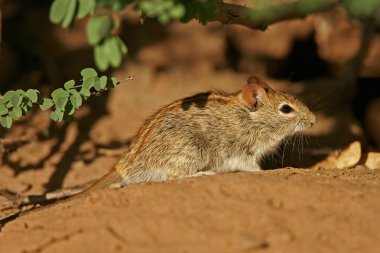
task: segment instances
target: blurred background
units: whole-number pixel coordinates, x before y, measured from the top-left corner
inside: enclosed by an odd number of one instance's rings
[[[354,140],[361,140],[367,150],[379,149],[380,145],[380,85],[380,15],[360,20],[350,18],[344,6],[337,4],[320,12],[270,25],[264,31],[256,30],[240,25],[224,25],[219,22],[209,22],[204,26],[195,19],[185,24],[175,21],[164,24],[156,19],[146,18],[141,25],[140,13],[129,7],[117,13],[120,23],[117,33],[128,48],[128,53],[119,67],[109,69],[104,73],[122,80],[133,75],[133,81],[122,82],[117,88],[87,100],[69,123],[54,123],[49,118],[49,113],[35,110],[14,123],[11,129],[0,128],[1,138],[9,143],[2,151],[2,163],[0,181],[0,186],[21,193],[39,193],[94,180],[108,170],[122,152],[127,150],[129,141],[145,118],[162,106],[176,99],[209,89],[219,89],[233,92],[239,89],[250,75],[259,75],[273,88],[291,93],[302,99],[318,116],[318,123],[305,138],[294,138],[265,161],[265,167],[270,168],[289,166],[306,167],[321,159],[334,149],[343,147]],[[87,17],[75,21],[69,30],[48,21],[52,0],[2,1],[1,5],[0,90],[2,94],[8,90],[36,88],[46,95],[70,79],[80,80],[80,71],[87,67],[96,68],[93,55],[93,47],[87,42],[86,31]],[[224,1],[244,6],[247,1]],[[278,5],[295,1],[273,1]]]

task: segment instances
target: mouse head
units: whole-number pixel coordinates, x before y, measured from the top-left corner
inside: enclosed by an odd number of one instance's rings
[[[250,112],[253,121],[266,126],[273,134],[277,134],[278,136],[283,137],[307,130],[316,123],[316,117],[304,104],[295,98],[287,94],[273,90],[262,80],[255,76],[253,76],[248,79],[247,83],[243,88],[240,94],[240,98],[242,102]]]

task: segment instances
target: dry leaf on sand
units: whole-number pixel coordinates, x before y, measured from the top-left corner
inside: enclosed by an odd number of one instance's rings
[[[311,167],[311,169],[323,168],[327,169],[331,169],[340,168],[338,169],[349,168],[354,166],[360,161],[361,155],[361,145],[359,141],[355,141],[348,145],[347,147],[340,151],[337,151],[330,155],[328,157],[321,161]]]
[[[370,152],[364,155],[363,156],[361,163],[363,163],[367,168],[372,169],[380,169],[380,153],[374,152]]]

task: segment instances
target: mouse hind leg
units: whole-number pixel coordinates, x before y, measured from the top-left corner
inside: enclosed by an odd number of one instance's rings
[[[176,143],[181,145],[176,145],[173,151],[177,154],[173,156],[167,161],[168,168],[167,171],[168,179],[176,179],[180,178],[196,176],[197,174],[205,172],[208,166],[209,162],[209,145],[208,141],[201,133],[193,132],[191,136],[187,136],[181,143]]]
[[[178,136],[178,131],[175,139],[173,139],[167,131],[164,135],[161,135],[159,141],[152,140],[136,158],[130,163],[126,162],[127,166],[123,171],[123,177],[127,184],[132,183],[152,181],[163,181],[183,178],[195,175],[198,172],[206,170],[209,162],[209,147],[208,140],[202,136],[202,133],[187,131]],[[125,159],[130,161],[132,159]]]

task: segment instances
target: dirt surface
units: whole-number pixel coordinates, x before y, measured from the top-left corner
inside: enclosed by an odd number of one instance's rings
[[[283,169],[279,170],[254,173],[240,173],[201,177],[163,183],[133,185],[124,189],[97,193],[85,200],[68,204],[63,204],[20,219],[6,226],[0,235],[0,252],[7,252],[184,252],[378,252],[380,236],[378,232],[380,221],[378,216],[380,209],[380,170],[373,171],[356,169],[348,170],[318,170]]]
[[[127,62],[113,73],[120,81],[133,75],[134,81],[124,83],[107,93],[89,100],[75,115],[74,120],[66,124],[54,124],[50,122],[48,112],[34,112],[20,120],[8,131],[0,130],[1,137],[11,139],[26,135],[34,136],[33,140],[3,155],[3,163],[0,169],[0,189],[22,195],[41,194],[58,189],[80,185],[96,180],[106,173],[128,147],[129,141],[147,116],[173,100],[199,92],[214,89],[236,92],[251,74],[260,75],[275,89],[293,94],[305,101],[318,116],[318,122],[305,137],[292,139],[263,162],[264,169],[276,169],[254,173],[239,173],[202,177],[159,183],[131,185],[122,189],[99,192],[84,200],[60,205],[10,222],[0,232],[0,252],[378,252],[380,245],[380,171],[363,168],[332,170],[315,170],[305,169],[354,140],[361,140],[365,149],[370,149],[361,124],[353,115],[339,76],[360,45],[360,24],[348,20],[339,8],[334,11],[274,25],[264,32],[252,31],[246,28],[234,26],[224,27],[214,23],[204,26],[194,22],[185,25],[176,23],[163,27],[148,19],[142,27],[136,17],[128,17],[121,34],[130,51]],[[6,61],[0,61],[0,81],[18,88],[40,87],[46,93],[55,85],[77,76],[81,69],[91,65],[92,53],[86,42],[83,23],[78,22],[71,33],[48,24],[44,29],[26,24],[47,16],[48,7],[40,10],[27,9],[21,34],[40,34],[31,42],[37,49],[34,56],[23,55],[19,59],[5,35]],[[373,39],[360,72],[361,77],[380,77],[380,35]],[[378,125],[376,103],[369,109],[364,121],[371,122],[372,136],[377,136]],[[16,207],[0,211],[0,218],[19,211]],[[24,69],[20,62],[33,65]],[[291,166],[299,169],[277,169]],[[30,41],[21,36],[20,41]]]

